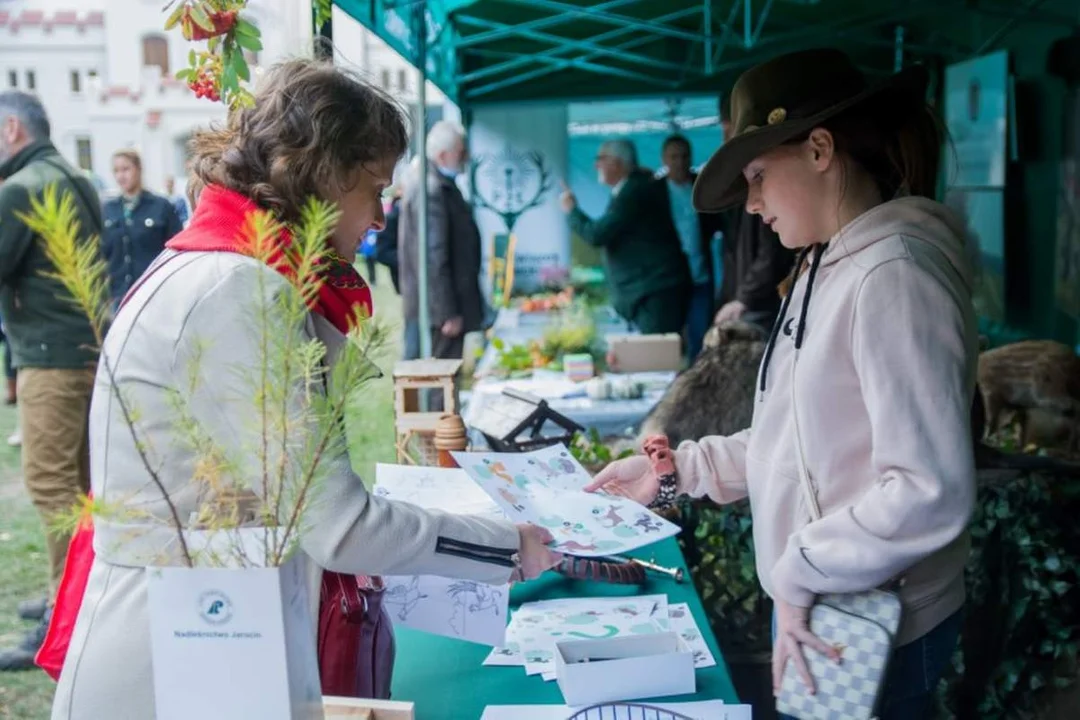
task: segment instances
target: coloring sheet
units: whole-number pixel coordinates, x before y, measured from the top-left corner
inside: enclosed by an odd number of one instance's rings
[[[645,546],[677,534],[680,528],[632,500],[600,493],[586,493],[579,490],[591,479],[563,445],[558,445],[529,453],[453,453],[458,464],[495,502],[509,518],[516,522],[530,522],[548,528],[556,538],[553,548],[565,554],[586,557],[595,557],[621,553]]]
[[[670,629],[678,633],[686,643],[693,653],[695,669],[714,666],[716,662],[691,612],[688,603],[679,603],[667,606],[670,624]]]
[[[461,513],[475,514],[500,518],[506,517],[497,504],[461,469],[398,465],[378,463],[376,467],[376,483],[373,489],[375,495],[411,503],[423,507]]]
[[[384,576],[386,587],[383,601],[393,623],[435,634],[493,646],[507,645],[505,634],[508,611],[509,585],[496,586],[473,581],[432,576]],[[498,506],[461,470],[451,469],[378,464],[376,468],[375,495],[411,503],[422,507],[505,518]]]
[[[445,636],[497,647],[506,644],[505,637],[509,587],[491,585],[469,580],[457,580],[435,576],[385,576],[386,589],[383,602],[394,624]]]
[[[606,638],[620,635],[653,633],[668,629],[667,596],[660,594],[619,598],[572,598],[526,603],[515,611],[508,628],[504,645],[493,650],[483,664],[488,665],[515,665],[524,666],[528,675],[545,673],[554,677],[554,641],[565,638]]]

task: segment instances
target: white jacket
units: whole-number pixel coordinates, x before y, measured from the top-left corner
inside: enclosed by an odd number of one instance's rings
[[[249,383],[260,357],[251,309],[292,288],[279,274],[254,259],[230,253],[185,253],[159,266],[119,313],[104,343],[90,413],[91,477],[95,497],[154,517],[154,522],[95,520],[95,559],[54,701],[52,720],[144,719],[154,717],[150,643],[144,567],[149,564],[181,564],[165,504],[144,467],[124,421],[105,367],[107,358],[127,400],[137,411],[141,437],[159,462],[158,473],[184,521],[197,508],[201,489],[192,480],[194,455],[175,433],[176,411],[169,403],[170,390],[186,388],[189,364],[199,354],[199,379],[188,401],[193,416],[235,460],[241,449],[252,447],[258,414]],[[329,460],[317,498],[309,512],[300,547],[308,559],[311,608],[318,609],[320,568],[355,574],[436,574],[495,583],[507,582],[512,567],[482,559],[485,549],[503,557],[517,550],[520,536],[512,523],[425,509],[368,494],[345,454]],[[304,337],[322,339],[332,356],[344,337],[322,317],[310,315]],[[252,457],[252,479],[262,476]]]
[[[803,315],[810,273],[803,272],[794,288],[770,357],[761,370],[751,428],[736,435],[683,443],[675,453],[679,481],[684,492],[728,503],[749,495],[752,508],[757,571],[767,593],[799,606],[809,606],[817,594],[868,590],[899,578],[905,613],[898,639],[900,645],[921,636],[960,607],[964,600],[963,570],[970,546],[966,530],[974,505],[975,477],[970,421],[977,362],[977,322],[971,299],[972,273],[959,221],[946,207],[924,198],[904,198],[879,205],[854,220],[831,240],[820,262]],[[792,415],[794,396],[807,467],[823,518],[812,523],[799,475]],[[794,379],[792,370],[800,321],[806,323]]]

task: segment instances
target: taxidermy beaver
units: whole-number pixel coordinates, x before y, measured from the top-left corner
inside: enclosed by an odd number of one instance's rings
[[[755,380],[767,340],[765,333],[755,325],[739,322],[732,322],[710,328],[704,339],[703,348],[691,366],[678,375],[666,394],[642,422],[637,445],[648,435],[662,433],[667,435],[673,447],[684,440],[696,440],[711,435],[729,435],[749,427],[753,409]]]
[[[1031,443],[1052,448],[1056,447],[1072,452],[1080,451],[1080,359],[1069,346],[1054,341],[1035,340],[1012,343],[983,353],[979,357],[978,382],[985,408],[986,430],[990,435],[999,431],[1012,414],[1019,426],[1021,445],[1026,446]]]

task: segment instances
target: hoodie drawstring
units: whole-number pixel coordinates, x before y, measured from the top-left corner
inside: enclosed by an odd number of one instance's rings
[[[823,255],[829,243],[822,243],[805,249],[799,254],[795,268],[802,268],[808,254],[813,250],[813,257],[807,281],[807,286],[802,303],[795,339],[795,350],[801,348],[813,283]],[[766,388],[766,380],[768,368],[777,339],[782,326],[794,292],[794,283],[784,299],[773,327],[765,351],[762,366],[759,389],[763,393]]]

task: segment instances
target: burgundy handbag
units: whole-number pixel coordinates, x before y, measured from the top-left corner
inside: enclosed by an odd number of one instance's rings
[[[383,603],[383,584],[381,578],[343,574],[323,570],[321,587],[318,635],[318,652],[322,691],[325,696],[336,696],[379,699],[389,699],[395,650],[392,624]]]

